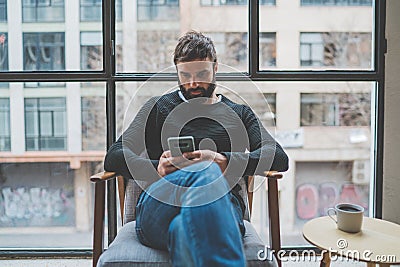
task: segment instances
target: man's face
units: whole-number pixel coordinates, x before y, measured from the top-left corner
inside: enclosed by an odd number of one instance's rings
[[[215,75],[217,68],[217,64],[213,62],[206,60],[198,60],[194,61],[186,62],[181,62],[177,64],[177,69],[179,81],[179,86],[182,93],[187,100],[200,97],[204,97],[209,98],[213,96],[216,85],[215,84]]]

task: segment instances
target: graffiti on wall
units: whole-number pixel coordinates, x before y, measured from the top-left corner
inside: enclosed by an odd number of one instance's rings
[[[321,216],[325,216],[328,208],[332,207],[338,203],[342,203],[344,202],[357,204],[363,206],[368,212],[368,194],[363,187],[350,183],[339,184],[329,182],[318,184],[310,183],[305,183],[297,186],[296,193],[296,213],[299,220],[307,220]]]
[[[73,195],[67,193],[61,188],[54,189],[34,187],[30,188],[22,187],[13,188],[9,187],[5,187],[1,189],[0,204],[0,226],[6,227],[23,226],[65,226],[74,224],[74,212]]]

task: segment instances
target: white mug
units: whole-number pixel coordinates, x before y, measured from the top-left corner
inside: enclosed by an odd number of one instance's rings
[[[355,204],[345,203],[339,203],[334,208],[330,208],[327,210],[327,214],[330,218],[336,222],[338,229],[347,232],[352,233],[356,233],[360,231],[362,226],[362,222],[364,213],[364,207]],[[336,214],[336,219],[332,216]]]

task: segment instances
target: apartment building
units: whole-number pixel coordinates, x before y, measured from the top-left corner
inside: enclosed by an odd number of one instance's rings
[[[19,235],[23,233],[90,233],[91,227],[93,191],[88,179],[91,173],[101,170],[106,146],[106,83],[102,81],[28,81],[0,83],[0,233]],[[374,112],[376,82],[329,81],[311,82],[249,81],[244,79],[240,82],[220,81],[220,90],[230,97],[249,104],[260,117],[263,123],[285,148],[290,158],[290,168],[280,183],[280,205],[283,245],[303,245],[300,229],[306,220],[325,214],[326,209],[336,202],[349,201],[361,204],[368,210],[372,203],[371,190],[373,175]],[[172,54],[177,39],[182,33],[192,29],[201,31],[211,36],[215,42],[221,72],[245,76],[249,66],[248,41],[248,3],[244,0],[201,0],[189,1],[167,0],[115,0],[115,68],[118,73],[173,73]],[[269,71],[318,70],[371,70],[373,66],[373,0],[260,0],[259,69]],[[103,38],[101,16],[102,1],[94,0],[66,1],[62,0],[10,1],[2,0],[0,4],[0,71],[98,71],[103,69]],[[176,88],[176,82],[161,82],[156,79],[145,82],[116,82],[116,104],[117,132],[118,136],[130,120],[135,110],[147,98]],[[257,177],[254,221],[260,233],[267,239],[265,183]]]

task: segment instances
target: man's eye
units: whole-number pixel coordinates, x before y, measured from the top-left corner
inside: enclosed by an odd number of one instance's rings
[[[188,79],[192,76],[191,75],[187,73],[183,73],[182,76],[184,78]]]
[[[208,76],[208,72],[206,71],[204,71],[199,73],[196,75],[200,78],[204,78]]]

